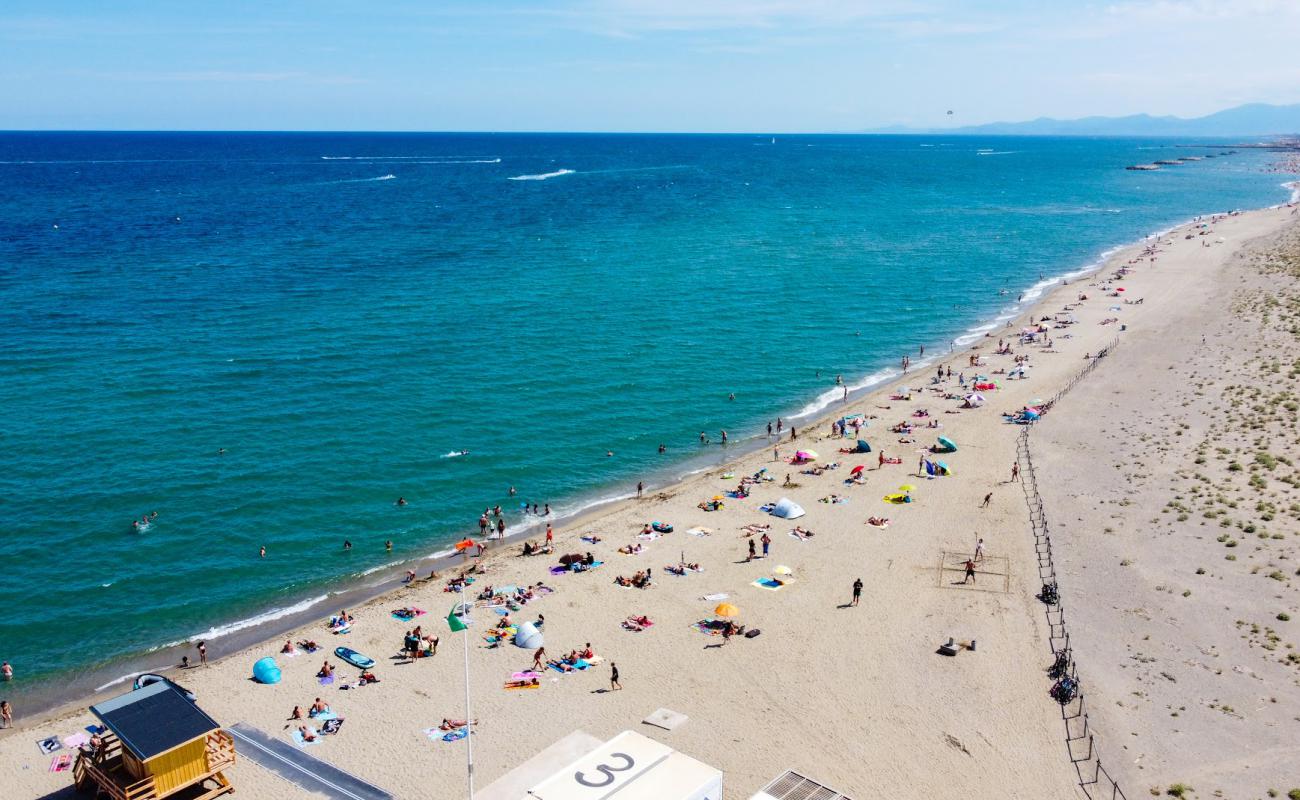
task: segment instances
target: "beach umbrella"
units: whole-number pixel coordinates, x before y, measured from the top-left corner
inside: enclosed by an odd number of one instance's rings
[[[721,495],[716,495],[712,497],[712,500],[717,501],[723,500],[725,498]]]
[[[738,608],[732,604],[724,602],[718,605],[714,610],[715,615],[728,618],[737,616],[740,613]]]
[[[900,486],[899,485],[898,490],[904,492],[908,492],[912,491],[916,489],[916,487],[910,484],[904,484]]]
[[[778,565],[772,570],[774,574],[784,575],[788,575],[792,574],[793,570],[789,567],[784,565]]]
[[[814,460],[818,458],[818,454],[814,451],[807,451],[801,450],[796,452],[796,458],[806,460]]]
[[[580,563],[584,558],[583,554],[574,553],[572,554],[568,554],[562,555],[559,559],[559,563],[566,566],[576,563]]]
[[[455,544],[454,549],[459,552],[462,552],[476,546],[476,544],[471,538],[467,538]]]
[[[857,474],[861,472],[865,469],[865,465],[857,465],[851,470],[851,474]]]

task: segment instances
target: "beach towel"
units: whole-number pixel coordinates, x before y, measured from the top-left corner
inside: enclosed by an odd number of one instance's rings
[[[713,533],[712,529],[701,527],[694,527],[687,530],[687,533],[694,536],[701,537],[709,536]]]
[[[584,536],[580,537],[582,541],[592,544],[596,544],[599,540],[594,536]]]
[[[37,746],[43,754],[53,754],[64,747],[57,736],[52,736],[45,739],[36,741]]]
[[[716,593],[703,596],[701,599],[705,601],[715,602],[728,599],[729,595],[726,593]]]
[[[709,619],[705,619],[692,624],[692,627],[702,633],[712,636],[718,636],[722,635],[722,629],[711,627],[715,620]]]
[[[524,685],[508,685],[502,686],[506,690],[526,690],[539,689],[541,684],[526,684]]]
[[[638,534],[638,538],[642,540],[649,541],[653,541],[660,537],[661,534],[653,531],[648,533],[643,532]]]
[[[528,671],[516,672],[512,674],[512,680],[529,680],[540,677],[539,673],[530,670]]]
[[[752,582],[752,585],[772,591],[777,591],[794,582],[793,578],[786,577],[779,579],[767,577],[761,577]]]
[[[438,738],[445,742],[454,742],[469,736],[469,729],[464,727],[450,731],[444,733]]]
[[[648,716],[642,720],[643,724],[651,725],[669,731],[673,730],[688,720],[686,715],[664,708],[659,708]]]
[[[317,731],[317,739],[309,741],[305,739],[300,731],[295,730],[292,734],[292,737],[296,744],[301,748],[320,744],[319,734]]]
[[[89,734],[78,732],[63,739],[62,741],[64,746],[70,749],[75,749],[81,746],[89,743]]]
[[[67,771],[72,768],[73,760],[73,755],[64,753],[53,757],[50,764],[48,771],[57,773]]]
[[[327,676],[319,678],[319,684],[323,686],[330,685],[334,683],[334,676]]]
[[[420,609],[411,609],[414,613],[408,615],[406,614],[399,614],[397,611],[391,612],[391,616],[396,619],[404,621],[408,621],[417,617],[425,614],[426,612]]]
[[[345,720],[344,719],[331,716],[324,724],[320,730],[320,735],[331,735],[338,732]],[[322,717],[318,717],[320,720]]]
[[[309,713],[309,717],[318,721],[328,721],[337,719],[337,715],[331,710],[326,709],[326,711],[314,714]]]

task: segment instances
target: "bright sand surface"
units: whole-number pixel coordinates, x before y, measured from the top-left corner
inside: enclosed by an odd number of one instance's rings
[[[1209,235],[1186,240],[1187,225],[1161,238],[1157,267],[1142,258],[1121,284],[1140,306],[1106,295],[1101,285],[1114,268],[1137,257],[1147,242],[1118,252],[1104,270],[1055,291],[1031,312],[1037,319],[1071,304],[1079,323],[1049,332],[1053,348],[1015,343],[1023,318],[973,347],[987,362],[977,370],[966,365],[970,350],[947,355],[955,377],[934,388],[932,364],[843,409],[874,417],[862,434],[877,451],[863,456],[836,454],[854,441],[829,438],[829,419],[779,443],[780,462],[770,448],[556,532],[557,552],[592,552],[606,564],[592,573],[549,575],[555,557],[517,557],[517,547],[487,557],[476,587],[544,582],[556,590],[513,615],[520,622],[544,613],[547,651],[553,657],[589,642],[605,662],[584,674],[545,673],[540,691],[504,691],[501,684],[532,664],[532,653],[508,645],[489,650],[481,633],[499,617],[479,608],[469,637],[477,783],[480,788],[576,728],[604,739],[631,728],[724,770],[727,798],[745,798],[783,770],[792,767],[854,797],[1081,797],[1067,754],[1059,707],[1047,696],[1050,656],[1026,504],[1020,485],[1008,483],[1020,429],[999,416],[1057,392],[1097,350],[1120,335],[1135,369],[1164,369],[1163,332],[1197,325],[1188,304],[1225,305],[1217,288],[1229,258],[1241,245],[1293,221],[1289,209],[1270,209],[1218,220]],[[455,599],[440,580],[407,587],[359,607],[351,634],[333,637],[322,623],[293,632],[327,648],[344,645],[375,657],[380,684],[347,691],[317,684],[323,653],[285,658],[276,639],[172,676],[196,692],[202,707],[224,724],[243,722],[286,740],[289,710],[322,697],[346,724],[309,752],[401,796],[463,796],[465,744],[428,741],[420,730],[464,713],[461,636],[448,633],[444,618]],[[83,702],[41,720],[19,719],[19,728],[0,734],[0,768],[7,798],[72,796],[70,774],[53,774],[33,743],[50,735],[70,735],[93,721]],[[956,375],[1010,368],[1013,357],[993,355],[999,335],[1031,357],[1028,380],[1005,380],[983,409],[958,411]],[[389,615],[404,605],[427,610],[418,621],[443,638],[437,657],[407,664],[394,660],[409,625]],[[712,613],[712,593],[726,593],[758,637],[723,643],[690,627]],[[245,760],[229,774],[243,797],[303,797],[302,791]],[[918,453],[939,435],[954,439],[961,449],[944,457],[956,475],[934,479],[917,478]],[[765,467],[777,478],[712,514],[695,506]],[[787,495],[809,512],[796,523],[816,533],[806,542],[790,536],[791,524],[757,510]],[[743,524],[771,524],[772,556],[747,563]],[[677,528],[633,556],[617,553],[649,520],[669,521]],[[943,428],[919,429],[908,444],[888,429],[921,407]],[[277,686],[255,685],[248,676],[255,659],[275,655],[285,676]],[[1046,419],[1061,425],[1089,422],[1090,408],[1069,395]],[[639,721],[660,706],[687,714],[691,719],[670,734]],[[819,451],[819,464],[840,463],[820,477],[783,461],[799,448]],[[751,585],[778,565],[790,566],[797,581],[775,592]],[[957,585],[978,536],[988,553],[974,585]],[[1132,375],[1105,362],[1084,383],[1121,387]],[[655,585],[643,590],[619,587],[612,579],[650,567]],[[979,645],[950,659],[934,652],[950,636]],[[915,486],[911,505],[887,505],[881,497],[907,482]],[[1099,730],[1098,747],[1120,749],[1130,730]],[[705,569],[679,578],[663,570],[683,556]],[[1080,464],[1078,482],[1113,467],[1105,457]],[[639,634],[622,629],[624,618],[645,614],[655,625]],[[846,608],[855,577],[866,583],[860,608]],[[610,661],[618,664],[624,689],[607,691]],[[843,484],[855,464],[867,465],[864,485]],[[1091,572],[1062,584],[1066,604]],[[880,449],[904,463],[877,469]],[[884,531],[864,523],[874,514],[892,519]],[[850,498],[846,504],[819,503],[832,492]],[[714,530],[704,538],[686,533],[697,525]],[[600,535],[599,545],[578,541],[589,531]],[[887,399],[911,386],[911,401]],[[339,664],[340,683],[356,671]],[[787,473],[799,487],[780,488]],[[461,566],[451,558],[443,578]]]

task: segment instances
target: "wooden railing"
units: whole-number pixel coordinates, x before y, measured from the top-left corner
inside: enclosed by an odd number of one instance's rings
[[[120,757],[99,759],[97,754],[93,756],[84,751],[80,751],[74,767],[74,783],[80,789],[89,788],[88,784],[93,782],[98,794],[107,794],[114,800],[152,800],[158,796],[153,777],[128,783],[116,772],[121,769]]]

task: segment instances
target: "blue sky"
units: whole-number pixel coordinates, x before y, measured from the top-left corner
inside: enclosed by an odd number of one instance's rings
[[[920,126],[1142,112],[1195,116],[1245,102],[1300,103],[1300,0],[1038,0],[614,0],[365,2],[77,2],[6,0],[0,7],[0,129],[545,130],[628,131],[848,131],[899,123]]]

